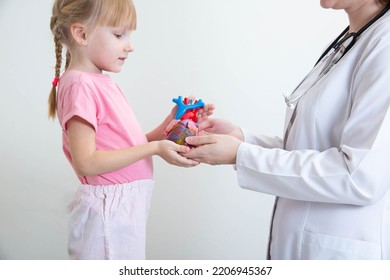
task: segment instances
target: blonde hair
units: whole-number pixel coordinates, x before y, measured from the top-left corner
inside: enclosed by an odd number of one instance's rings
[[[60,75],[62,63],[63,44],[67,49],[66,53],[65,70],[68,68],[71,58],[69,51],[78,46],[70,31],[70,27],[75,23],[82,23],[87,25],[91,28],[98,26],[115,26],[125,27],[132,30],[136,30],[136,12],[132,0],[56,0],[53,5],[52,12],[52,16],[50,22],[50,27],[54,37],[56,62],[55,67],[55,76],[48,101],[49,105],[49,117],[54,119],[56,114],[57,107],[56,100],[56,88]]]

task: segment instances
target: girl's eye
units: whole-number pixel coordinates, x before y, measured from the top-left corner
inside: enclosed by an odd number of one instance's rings
[[[122,36],[121,34],[114,34],[115,37],[119,39],[123,37]]]

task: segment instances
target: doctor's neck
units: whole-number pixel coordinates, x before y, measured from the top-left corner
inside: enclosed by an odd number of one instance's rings
[[[348,15],[350,28],[348,33],[356,32],[358,31],[366,24],[377,15],[385,8],[384,4],[379,3],[379,1],[367,1],[363,6],[355,7],[351,7],[345,10]]]

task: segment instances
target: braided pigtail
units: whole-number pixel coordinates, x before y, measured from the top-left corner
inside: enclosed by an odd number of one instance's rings
[[[49,109],[49,117],[54,119],[56,114],[57,105],[56,90],[57,85],[59,80],[61,67],[62,63],[62,36],[60,31],[58,27],[54,26],[54,33],[55,53],[56,57],[55,72],[55,77],[52,83],[52,88],[49,97],[48,101]]]

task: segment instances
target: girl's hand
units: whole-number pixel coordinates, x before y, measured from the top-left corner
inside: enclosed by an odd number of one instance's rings
[[[209,164],[213,165],[228,164],[235,164],[237,151],[239,147],[242,142],[235,137],[228,135],[224,135],[210,134],[212,135],[199,136],[195,136],[187,137],[186,140],[187,143],[196,147],[191,149],[188,153],[182,154],[186,157],[195,161]]]
[[[162,140],[156,142],[157,146],[157,152],[156,154],[158,155],[168,163],[174,165],[182,167],[191,167],[199,165],[199,162],[185,157],[181,154],[187,154],[190,150],[189,146],[179,145],[169,140]]]

